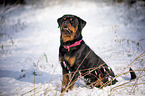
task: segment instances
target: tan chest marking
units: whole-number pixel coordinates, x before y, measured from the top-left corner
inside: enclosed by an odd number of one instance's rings
[[[74,64],[76,59],[76,57],[73,57],[65,56],[64,60],[65,58],[66,62],[67,60],[70,65],[71,68]]]

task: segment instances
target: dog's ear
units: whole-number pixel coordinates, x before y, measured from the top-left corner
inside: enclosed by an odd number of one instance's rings
[[[61,25],[62,21],[62,17],[61,17],[57,19],[58,27],[58,29]]]
[[[85,21],[79,17],[77,17],[79,22],[79,28],[82,30],[86,24],[86,21]]]

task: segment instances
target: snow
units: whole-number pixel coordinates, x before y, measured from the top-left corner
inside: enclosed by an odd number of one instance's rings
[[[57,18],[58,18],[65,14],[74,14],[84,19],[87,23],[85,27],[82,32],[84,41],[94,50],[96,54],[100,56],[112,69],[115,73],[117,75],[121,73],[123,69],[123,73],[127,72],[131,66],[135,71],[138,78],[135,80],[130,82],[130,74],[120,75],[122,76],[117,77],[118,83],[112,86],[108,86],[101,89],[95,88],[91,89],[87,87],[82,80],[78,80],[75,85],[72,91],[65,93],[65,96],[106,96],[110,95],[114,96],[125,95],[132,95],[138,96],[145,95],[145,76],[144,72],[145,68],[145,53],[143,54],[141,53],[145,52],[145,19],[144,2],[139,1],[131,7],[129,7],[122,3],[113,3],[97,1],[68,1],[64,0],[61,4],[59,1],[50,1],[44,0],[43,3],[37,1],[31,4],[24,5],[10,6],[0,6],[0,61],[0,95],[5,96],[21,96],[28,96],[32,95],[41,96],[47,95],[54,96],[60,96],[62,75],[61,68],[58,59],[59,40],[60,34],[57,22]],[[118,85],[129,82],[128,84],[121,86]],[[129,68],[127,66],[130,64]]]

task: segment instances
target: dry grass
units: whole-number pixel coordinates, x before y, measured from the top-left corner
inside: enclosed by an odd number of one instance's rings
[[[22,94],[21,95],[21,96],[25,96],[29,94],[31,96],[35,96],[36,94],[36,96],[40,95],[40,94],[45,96],[49,94],[50,93],[55,90],[55,95],[59,95],[60,91],[60,90],[56,89],[59,87],[60,89],[61,85],[61,84],[55,80],[61,80],[62,76],[57,77],[52,79],[47,83],[39,85],[36,86],[35,82],[36,78],[35,77],[35,73],[34,75],[34,86],[28,86],[23,88],[17,89],[18,93],[22,90],[24,90],[29,87],[30,90],[27,91]],[[145,74],[144,75],[145,68],[140,68],[142,69],[133,70],[136,72],[140,72],[140,73],[135,80],[135,82],[129,81],[125,81],[127,82],[121,83],[120,81],[113,87],[109,87],[111,88],[109,94],[108,92],[109,96],[116,94],[121,94],[120,90],[126,90],[129,94],[134,93],[135,88],[140,85],[145,86],[145,83],[144,82],[142,83],[137,82],[142,78],[144,78]],[[130,71],[126,71],[124,70],[129,69],[130,66],[137,60],[141,57],[144,56],[145,52],[144,52],[137,57],[130,63],[116,76],[111,80],[117,79],[117,78],[130,73]],[[74,72],[68,74],[64,74],[67,75],[74,74],[73,77],[77,72],[87,70],[90,70],[88,71],[81,76],[74,81],[76,81],[80,79],[83,79],[83,77],[89,74],[100,67],[104,65],[102,64],[101,66],[93,68],[86,69],[82,70],[78,70],[79,68]],[[41,58],[40,56],[40,60],[38,60],[36,64],[34,63],[35,67],[35,71],[36,73],[39,68],[38,67],[38,65],[39,63],[41,59]],[[102,84],[103,85],[99,88],[100,90],[103,86],[107,86],[111,83],[110,82],[106,82],[108,83]],[[72,82],[72,83],[68,85],[65,91],[72,85],[76,82]],[[51,85],[52,82],[56,82],[56,84],[55,85]],[[74,96],[77,96],[78,93],[75,93]],[[83,62],[85,60],[82,60],[82,64]],[[66,95],[62,93],[61,95]],[[71,78],[70,82],[72,80]],[[51,88],[54,87],[54,89]],[[45,57],[46,59],[46,56]],[[81,64],[80,65],[81,67]],[[93,86],[93,83],[92,84]]]

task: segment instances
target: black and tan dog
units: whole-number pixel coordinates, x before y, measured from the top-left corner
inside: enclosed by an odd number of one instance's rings
[[[62,87],[61,91],[62,93],[68,90],[69,89],[71,90],[73,87],[78,78],[82,78],[83,77],[85,82],[87,86],[92,87],[96,87],[101,88],[106,86],[115,84],[118,81],[113,77],[115,77],[114,73],[111,68],[109,68],[107,64],[98,56],[88,47],[82,39],[82,35],[81,32],[84,27],[86,24],[86,22],[80,18],[76,16],[72,15],[65,15],[60,18],[57,21],[59,25],[61,33],[60,40],[59,57],[60,62],[62,67],[63,75]]]

